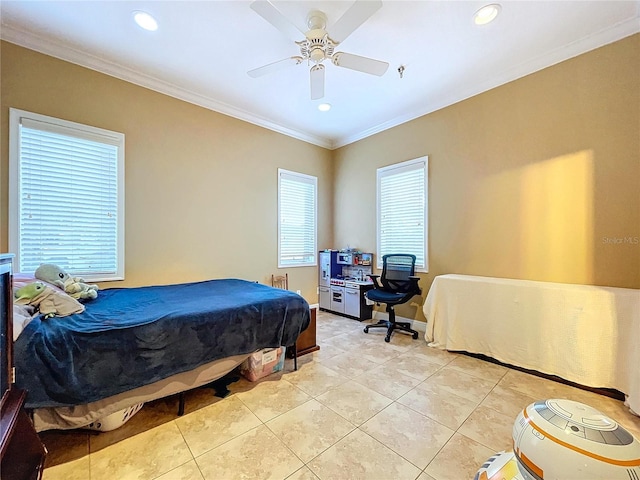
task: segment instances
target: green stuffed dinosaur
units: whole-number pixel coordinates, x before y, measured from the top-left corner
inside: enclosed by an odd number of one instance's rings
[[[79,277],[72,277],[59,266],[52,264],[41,264],[35,272],[35,277],[40,280],[44,281],[59,287],[72,297],[78,300],[89,300],[97,298],[98,285],[86,284],[83,279]]]
[[[47,319],[56,316],[60,317],[83,312],[85,309],[84,305],[68,295],[40,282],[32,282],[17,290],[14,296],[16,305],[30,305],[36,308]]]

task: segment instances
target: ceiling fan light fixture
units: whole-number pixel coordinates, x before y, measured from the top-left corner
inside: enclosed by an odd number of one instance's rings
[[[493,21],[497,17],[501,10],[501,6],[498,4],[490,4],[481,8],[475,12],[474,17],[474,23],[479,26],[488,24]]]
[[[310,60],[316,63],[322,62],[325,58],[325,51],[320,47],[315,47],[310,50],[309,56]]]
[[[151,31],[156,31],[158,27],[158,24],[154,17],[148,13],[143,11],[135,11],[132,13],[134,20],[138,26],[146,30]]]
[[[330,110],[331,108],[331,104],[327,103],[322,103],[317,106],[318,110],[322,112],[326,112]]]

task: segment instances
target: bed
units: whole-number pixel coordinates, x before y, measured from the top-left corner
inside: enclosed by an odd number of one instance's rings
[[[261,349],[295,345],[296,339],[310,322],[309,305],[301,296],[291,292],[239,279],[220,279],[185,284],[101,290],[97,299],[87,302],[84,313],[48,319],[36,315],[26,326],[14,343],[14,362],[16,369],[16,386],[28,391],[26,407],[34,410],[34,425],[38,431],[54,428],[78,428],[128,406],[188,390],[212,381],[232,370],[249,355]]]

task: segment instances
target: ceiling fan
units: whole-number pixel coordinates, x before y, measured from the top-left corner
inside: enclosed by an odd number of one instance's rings
[[[382,5],[382,1],[378,0],[370,1],[356,1],[330,29],[330,34],[327,30],[327,17],[323,12],[316,10],[310,11],[307,17],[307,28],[301,28],[286,17],[267,0],[256,0],[249,6],[257,13],[295,43],[299,47],[300,55],[289,57],[249,71],[248,75],[255,78],[268,74],[286,67],[301,64],[305,59],[310,66],[310,91],[312,100],[324,98],[325,68],[323,62],[328,59],[336,66],[350,69],[378,76],[382,76],[388,68],[389,63],[348,53],[334,51],[336,47],[377,11]],[[304,39],[300,40],[302,34]]]

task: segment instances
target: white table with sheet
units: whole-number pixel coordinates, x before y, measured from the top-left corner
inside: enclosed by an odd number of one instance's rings
[[[443,349],[482,354],[507,364],[558,376],[566,380],[590,387],[615,389],[627,395],[627,404],[635,413],[640,414],[640,290],[631,289],[450,274],[438,276],[434,279],[423,308],[427,323],[425,337],[429,345]]]

